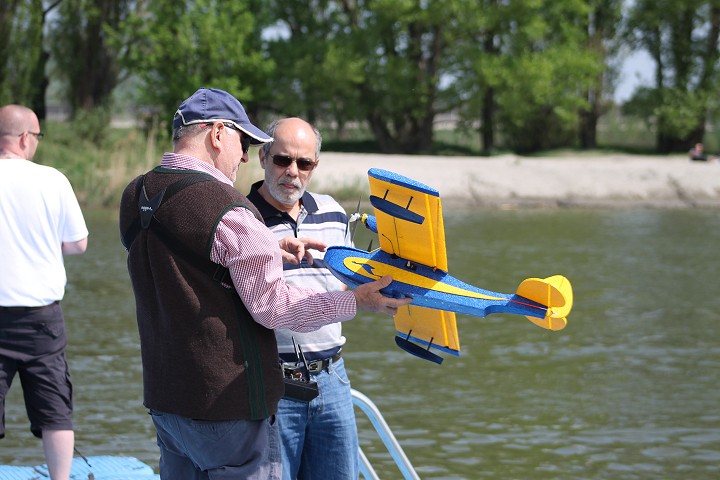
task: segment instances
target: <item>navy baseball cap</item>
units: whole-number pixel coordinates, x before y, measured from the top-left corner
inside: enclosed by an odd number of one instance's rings
[[[234,96],[223,90],[211,88],[200,88],[180,105],[174,116],[173,125],[174,129],[184,125],[214,122],[227,122],[232,124],[251,138],[251,144],[257,145],[273,141],[271,137],[251,123],[242,105]]]

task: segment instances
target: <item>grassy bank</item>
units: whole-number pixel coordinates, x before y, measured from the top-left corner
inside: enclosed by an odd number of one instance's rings
[[[169,148],[169,142],[161,141],[156,128],[152,128],[147,132],[135,129],[129,130],[111,129],[100,139],[91,137],[86,130],[92,126],[78,126],[78,122],[69,123],[61,122],[48,122],[44,127],[46,136],[38,149],[35,159],[37,163],[52,166],[63,172],[69,179],[82,205],[86,207],[107,207],[117,205],[123,189],[131,179],[158,164],[163,151]]]
[[[46,136],[37,152],[35,159],[37,163],[52,166],[63,172],[69,179],[82,206],[96,208],[112,208],[118,205],[123,189],[135,177],[146,172],[159,164],[163,153],[172,150],[172,143],[168,135],[156,126],[146,129],[108,129],[101,138],[94,138],[81,128],[77,128],[77,123],[49,122],[44,128]],[[256,149],[251,149],[250,154],[251,162],[241,168],[236,185],[239,191],[247,192],[252,182],[262,178],[262,171],[258,165]]]
[[[37,163],[54,167],[63,172],[70,181],[82,206],[93,208],[113,208],[117,206],[125,186],[135,177],[146,172],[159,164],[163,153],[172,150],[172,142],[167,133],[155,125],[147,129],[108,129],[102,133],[93,131],[92,123],[70,122],[49,122],[42,128],[46,135],[34,158]],[[241,193],[247,193],[254,182],[262,179],[263,172],[259,165],[256,148],[251,148],[249,154],[250,160],[248,164],[241,166],[235,186]],[[332,190],[322,192],[331,194],[341,201],[357,201],[365,185],[346,182],[333,186]]]
[[[130,180],[159,164],[162,153],[172,148],[168,132],[163,127],[153,125],[145,129],[97,127],[105,123],[102,119],[85,118],[70,122],[47,122],[42,128],[47,134],[36,154],[36,162],[54,167],[62,171],[70,180],[83,207],[110,208],[117,206],[123,190]],[[614,151],[636,153],[652,153],[653,135],[637,123],[631,125],[617,119],[608,118],[598,129],[598,141],[602,147],[598,150],[606,154]],[[481,156],[478,131],[437,130],[434,138],[433,155],[448,155]],[[331,129],[323,129],[323,151],[377,153],[378,149],[369,132],[358,130],[340,139],[334,138]],[[250,163],[241,167],[236,185],[239,191],[246,193],[253,182],[262,178],[262,171],[258,164],[256,148],[250,150]],[[342,202],[355,203],[367,185],[345,182],[321,193],[330,193]],[[576,154],[585,156],[588,152],[584,151]],[[501,150],[496,153],[508,153]]]

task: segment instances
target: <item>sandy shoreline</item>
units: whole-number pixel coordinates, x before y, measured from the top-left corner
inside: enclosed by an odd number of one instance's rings
[[[490,157],[449,157],[363,154],[322,152],[321,164],[313,179],[313,190],[335,190],[340,187],[367,185],[367,170],[372,167],[387,169],[412,178],[438,190],[445,205],[481,206],[507,208],[540,206],[553,207],[626,207],[631,206],[665,208],[720,207],[720,163],[692,162],[685,156],[652,156],[628,155],[545,157],[540,158],[509,155]]]

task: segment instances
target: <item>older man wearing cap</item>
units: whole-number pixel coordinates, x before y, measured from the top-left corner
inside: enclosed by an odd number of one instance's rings
[[[201,88],[181,104],[174,117],[174,152],[164,154],[160,166],[131,182],[123,194],[120,210],[120,229],[123,243],[128,250],[128,268],[135,296],[144,375],[144,403],[153,417],[161,454],[160,473],[162,479],[203,479],[214,478],[269,479],[280,478],[278,434],[274,418],[284,388],[273,328],[291,328],[297,331],[311,331],[328,324],[351,319],[359,309],[392,315],[411,300],[387,298],[378,291],[391,283],[389,276],[351,291],[321,292],[306,288],[288,286],[283,279],[283,262],[313,261],[308,248],[324,249],[321,243],[291,238],[276,240],[253,205],[232,186],[240,164],[248,162],[248,147],[273,140],[250,122],[240,102],[224,90]]]

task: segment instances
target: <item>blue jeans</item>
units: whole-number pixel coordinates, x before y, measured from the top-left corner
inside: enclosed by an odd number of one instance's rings
[[[157,431],[157,442],[160,449],[160,479],[167,480],[247,479],[260,480],[280,480],[281,473],[278,429],[273,417],[257,421],[210,421],[194,420],[177,415],[150,411]]]
[[[356,480],[359,474],[358,436],[351,394],[351,388],[344,366],[344,361],[341,359],[326,370],[310,375],[318,384],[320,394],[310,402],[281,399],[278,410],[278,421],[282,446],[283,480],[309,480],[313,479]]]

